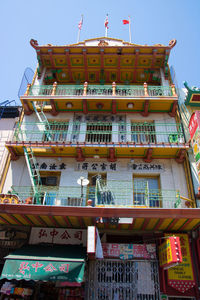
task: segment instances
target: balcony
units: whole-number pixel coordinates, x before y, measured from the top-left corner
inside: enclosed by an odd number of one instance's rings
[[[155,189],[154,190],[148,189],[133,188],[132,183],[128,182],[110,181],[102,190],[97,187],[84,187],[83,191],[83,195],[81,198],[81,191],[80,187],[69,186],[67,187],[53,187],[41,186],[37,195],[35,195],[31,186],[12,186],[11,195],[17,195],[19,204],[35,204],[36,202],[43,206],[53,206],[76,207],[85,207],[89,205],[97,207],[118,208],[179,208],[183,207],[185,202],[181,200],[179,191]]]
[[[169,112],[174,114],[177,104],[177,96],[174,85],[169,86],[148,86],[145,82],[142,86],[132,85],[117,85],[114,83],[111,85],[89,85],[86,81],[84,85],[58,85],[55,83],[52,85],[47,85],[35,86],[28,85],[25,95],[21,97],[22,103],[27,114],[29,114],[34,110],[31,102],[35,101],[39,110],[42,104],[44,110],[49,111],[53,111],[53,113],[57,113],[61,111],[70,111],[74,112],[81,111],[85,113],[97,111],[97,110],[114,113],[121,112],[140,112],[146,114],[150,112]],[[162,98],[162,101],[157,101]]]
[[[84,96],[91,97],[96,96],[103,97],[108,96],[123,97],[142,97],[140,96],[161,97],[165,96],[169,97],[173,96],[173,87],[157,86],[146,86],[148,85],[140,86],[134,86],[124,85],[119,86],[113,85],[90,85],[84,84],[86,85],[55,85],[31,86],[28,92],[27,91],[27,96],[52,96],[50,95],[57,96],[80,96],[80,97]]]
[[[31,147],[35,155],[59,156],[72,157],[77,158],[78,161],[83,161],[84,159],[93,157],[97,155],[101,158],[107,158],[114,162],[118,158],[145,158],[150,161],[154,158],[179,158],[180,154],[183,158],[183,153],[190,145],[185,144],[183,131],[180,123],[170,123],[146,122],[120,122],[116,123],[111,121],[109,122],[94,122],[88,121],[78,122],[69,121],[71,122],[50,122],[44,123],[25,122],[17,125],[12,141],[7,142],[6,145],[12,155],[24,155],[23,147]]]

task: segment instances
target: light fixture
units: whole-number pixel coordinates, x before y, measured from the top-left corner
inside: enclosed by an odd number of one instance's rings
[[[145,76],[144,72],[143,74],[142,72],[140,75],[140,78],[144,78]]]
[[[66,105],[67,108],[69,109],[73,107],[73,104],[71,102],[67,102]]]
[[[134,103],[127,103],[127,108],[129,109],[133,109],[134,105]]]
[[[102,109],[103,108],[103,104],[101,103],[97,103],[96,106],[98,109]]]
[[[87,186],[89,184],[89,180],[88,179],[83,177],[84,176],[80,176],[80,177],[77,181],[78,184],[81,185],[81,199],[83,199],[83,186]]]

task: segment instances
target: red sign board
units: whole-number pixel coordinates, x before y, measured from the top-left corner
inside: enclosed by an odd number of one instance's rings
[[[180,238],[178,237],[173,236],[166,238],[166,239],[159,247],[159,257],[160,267],[163,267],[164,269],[168,269],[182,263],[182,257],[180,243]]]
[[[197,116],[197,112],[196,112],[194,113],[193,113],[190,119],[189,126],[189,130],[191,138],[192,139],[195,133],[198,126]]]
[[[103,253],[104,258],[105,257],[121,258],[122,260],[127,259],[141,258],[146,259],[156,259],[156,245],[154,244],[122,244],[102,243]]]
[[[168,269],[167,271],[167,275],[168,285],[182,293],[184,293],[195,286],[194,274],[193,273],[192,260],[191,256],[190,251],[189,239],[187,234],[176,234],[176,236],[180,238],[180,243],[182,258],[182,263],[181,263],[174,267]]]

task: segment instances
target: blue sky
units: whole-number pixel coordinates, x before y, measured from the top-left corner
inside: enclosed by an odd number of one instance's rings
[[[124,1],[108,0],[81,0],[72,1],[66,0],[28,0],[1,0],[1,15],[0,19],[1,41],[0,53],[1,57],[0,88],[0,102],[13,99],[18,101],[18,91],[25,67],[31,67],[34,71],[37,64],[35,50],[30,46],[29,42],[31,38],[37,39],[40,45],[49,43],[59,45],[64,45],[76,42],[78,31],[78,25],[82,13],[84,16],[84,20],[80,40],[96,37],[101,37],[105,35],[104,19],[107,13],[109,14],[109,25],[108,36],[110,37],[129,40],[127,25],[122,25],[122,19],[127,19],[130,14],[132,21],[132,43],[147,44],[149,45],[159,43],[167,45],[170,40],[174,38],[177,39],[177,44],[171,52],[169,64],[174,66],[179,87],[183,86],[183,81],[186,80],[190,86],[195,86],[200,87],[199,73],[200,69],[200,62],[199,57],[200,51],[200,39],[199,35],[200,29],[200,0],[170,0],[166,1],[162,0],[128,0]]]

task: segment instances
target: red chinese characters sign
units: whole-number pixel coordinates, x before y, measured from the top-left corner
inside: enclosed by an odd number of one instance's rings
[[[138,258],[151,259],[155,259],[156,257],[156,248],[155,244],[116,244],[104,243],[102,244],[103,252],[103,256],[106,257],[116,257],[122,259],[131,259]]]
[[[178,265],[167,270],[168,284],[168,285],[172,287],[176,290],[183,293],[188,290],[194,287],[195,283],[194,278],[192,264],[190,252],[189,239],[187,234],[176,234],[176,236],[180,238],[180,244],[182,256],[182,263],[178,264]]]
[[[200,111],[196,111],[196,112],[192,114],[189,124],[189,130],[191,138],[191,142],[193,149],[195,160],[197,168],[199,181],[200,181]]]
[[[199,123],[199,112],[197,111],[194,113],[193,113],[190,119],[189,126],[189,130],[191,139],[192,139],[198,127]]]
[[[76,229],[54,228],[32,228],[30,237],[29,242],[29,244],[48,243],[58,244],[62,244],[81,245],[86,246],[87,235],[87,231],[86,230]]]
[[[159,260],[160,266],[164,268],[165,269],[167,269],[176,265],[182,262],[181,248],[180,245],[180,239],[179,237],[171,236],[173,237],[166,238],[166,239],[159,247]]]

